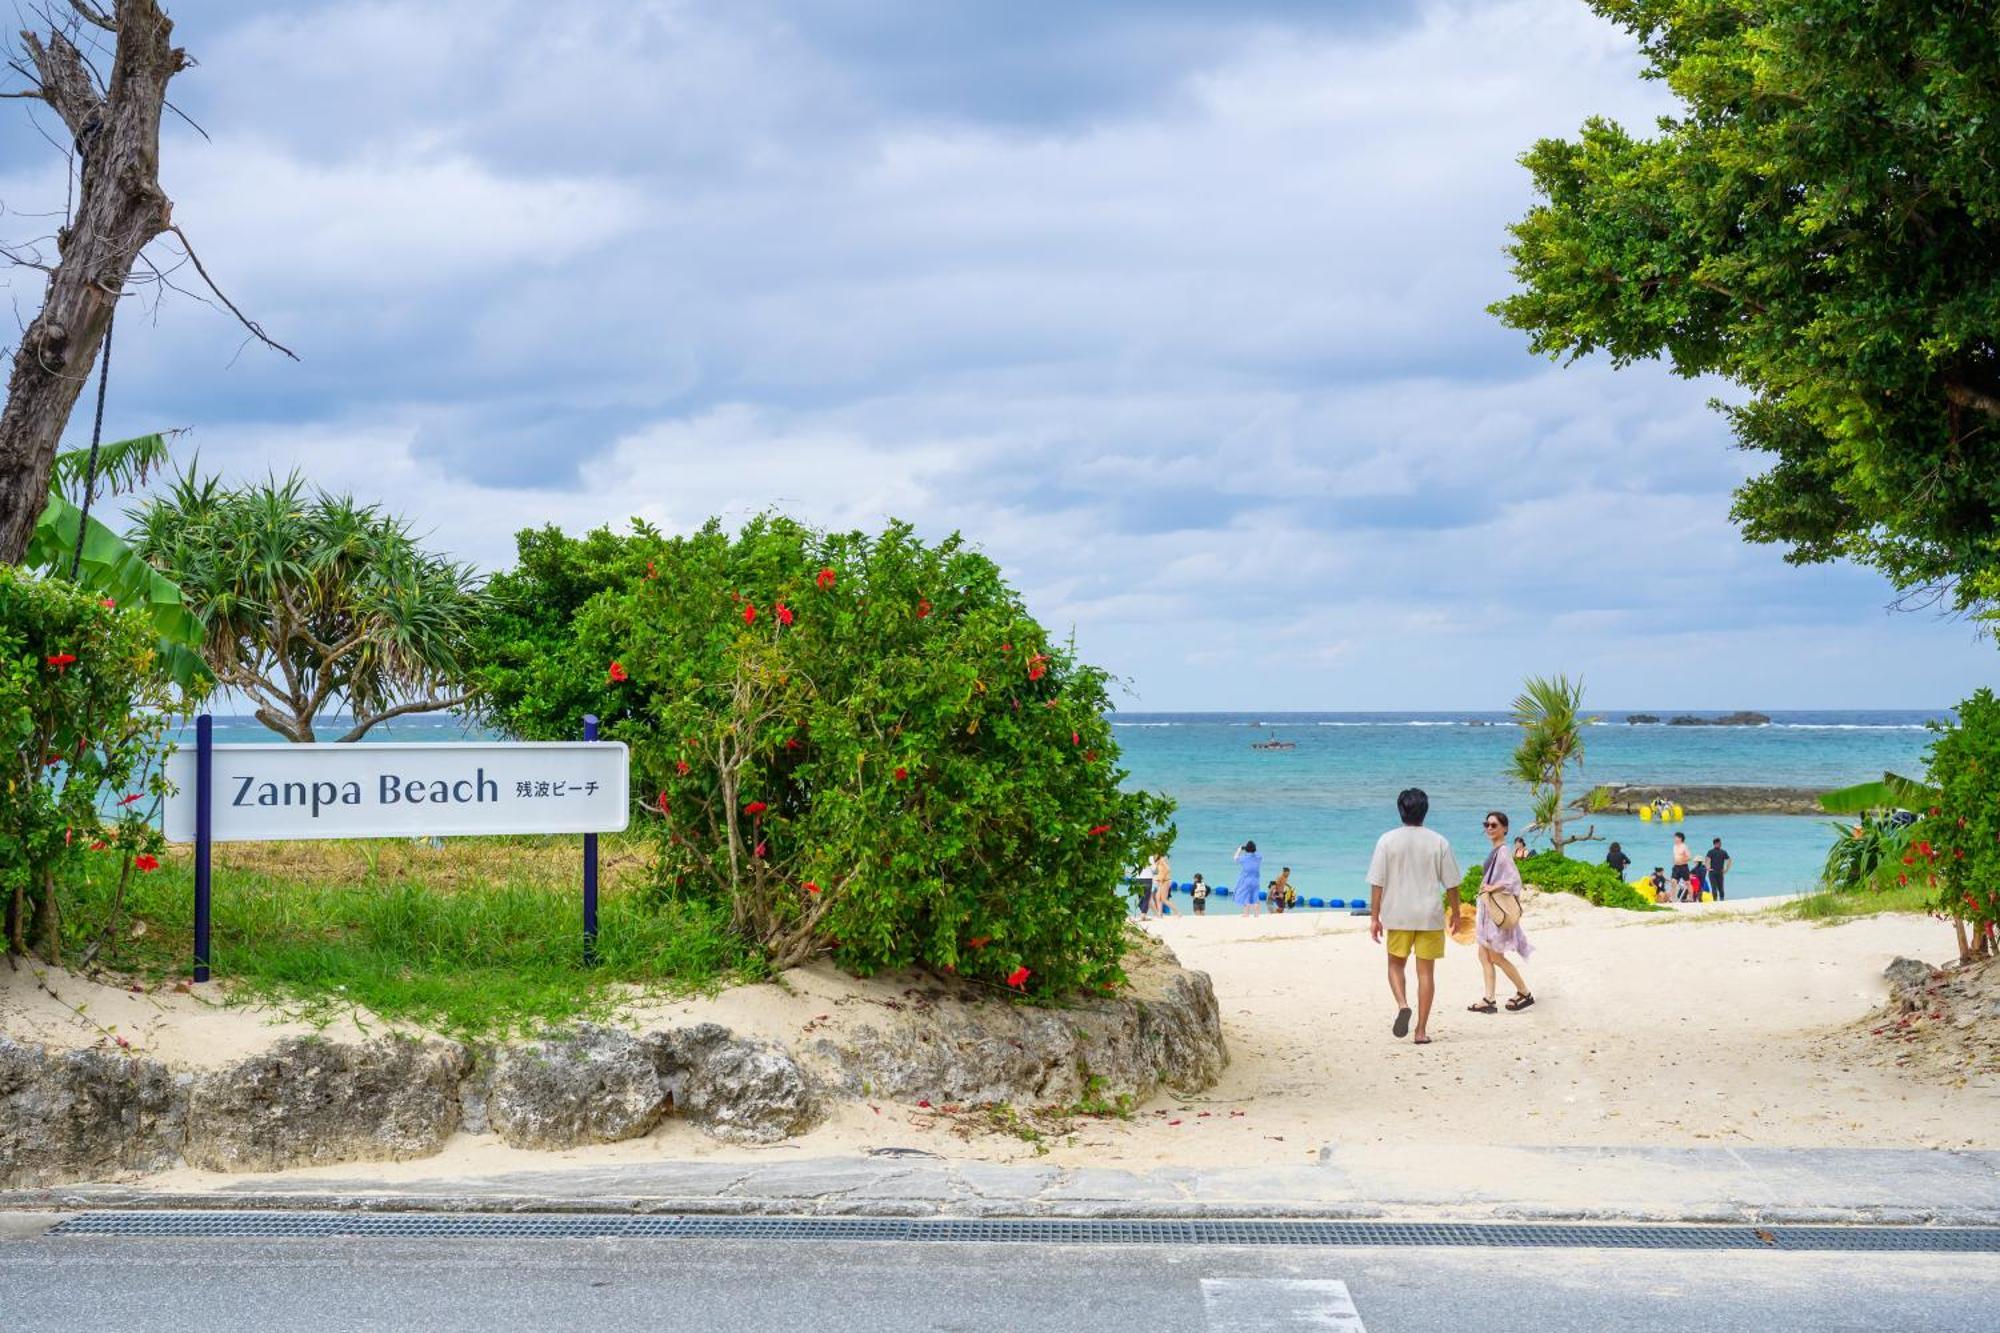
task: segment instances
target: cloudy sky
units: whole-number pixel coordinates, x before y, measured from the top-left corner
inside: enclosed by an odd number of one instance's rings
[[[1508,290],[1503,227],[1530,202],[1518,152],[1598,111],[1640,127],[1665,107],[1622,37],[1572,0],[1392,4],[1374,0],[562,0],[392,0],[270,5],[170,0],[179,40],[200,62],[174,83],[174,101],[213,138],[170,122],[161,172],[181,222],[231,296],[304,357],[298,365],[250,347],[228,317],[183,296],[129,305],[117,331],[107,431],[185,426],[204,466],[243,476],[293,469],[407,512],[443,549],[500,568],[520,527],[551,521],[575,530],[639,515],[672,529],[774,507],[843,528],[904,516],[934,536],[959,528],[1005,566],[1038,615],[1130,682],[1127,708],[1500,708],[1526,672],[1581,671],[1600,707],[1939,706],[1994,678],[2000,657],[1961,624],[1886,613],[1887,586],[1860,569],[1791,569],[1728,523],[1730,489],[1754,467],[1704,405],[1717,386],[1536,360],[1482,308]],[[62,203],[65,166],[14,101],[0,115],[0,231],[17,240]],[[18,311],[39,293],[19,272],[0,279]]]

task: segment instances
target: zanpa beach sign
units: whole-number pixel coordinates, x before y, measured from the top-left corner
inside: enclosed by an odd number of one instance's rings
[[[213,744],[211,716],[196,718],[196,746],[171,756],[165,773],[174,787],[165,804],[162,829],[168,839],[194,843],[194,981],[206,982],[210,972],[212,881],[211,847],[213,842],[515,834],[582,834],[583,945],[585,961],[594,960],[597,929],[597,834],[626,828],[630,817],[628,753],[624,743],[596,741],[597,718],[584,718],[584,742],[405,744]]]
[[[444,835],[609,832],[625,829],[630,817],[627,746],[612,742],[380,744],[251,744],[214,746],[209,791],[212,840],[232,841]],[[197,836],[198,751],[179,751],[168,760],[167,775],[178,790],[166,800],[164,832],[171,841],[193,841]]]

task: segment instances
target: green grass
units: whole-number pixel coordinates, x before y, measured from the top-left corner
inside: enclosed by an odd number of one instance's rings
[[[754,956],[729,933],[726,909],[710,903],[661,900],[644,884],[638,844],[606,838],[597,967],[582,964],[580,852],[574,839],[467,839],[434,850],[403,843],[301,843],[217,847],[214,864],[212,970],[232,1001],[267,1001],[322,1022],[358,1005],[380,1016],[466,1037],[498,1036],[603,1015],[635,992],[684,993],[762,975]],[[126,915],[146,925],[137,938],[124,928],[95,962],[104,968],[162,980],[186,976],[192,950],[192,866],[183,852],[151,874],[135,875],[127,891]],[[86,882],[73,886],[67,913],[69,959],[76,960],[109,918],[117,866],[106,857]]]
[[[1922,913],[1929,911],[1936,891],[1919,885],[1890,886],[1879,888],[1837,889],[1824,888],[1780,904],[1771,909],[1773,915],[1789,919],[1827,922],[1895,912]]]

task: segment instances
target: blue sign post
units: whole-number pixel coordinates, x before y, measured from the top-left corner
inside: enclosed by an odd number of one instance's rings
[[[586,833],[583,837],[583,915],[584,935],[583,956],[586,966],[594,966],[597,960],[596,947],[598,931],[598,834]],[[599,719],[594,715],[585,715],[583,722],[583,740],[594,743],[598,737]]]
[[[194,982],[201,983],[210,980],[211,880],[211,855],[213,807],[213,721],[211,715],[203,714],[196,719],[196,774],[194,864]]]

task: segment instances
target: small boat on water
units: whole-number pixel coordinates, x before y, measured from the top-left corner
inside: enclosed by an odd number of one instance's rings
[[[1297,748],[1295,742],[1282,740],[1272,734],[1265,739],[1251,742],[1252,750],[1274,751],[1292,750]]]

